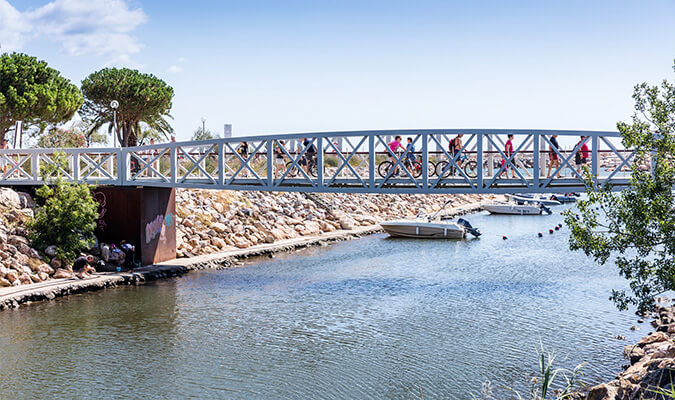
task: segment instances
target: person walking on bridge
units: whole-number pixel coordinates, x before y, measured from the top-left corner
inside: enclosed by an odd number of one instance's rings
[[[247,142],[248,141],[242,141],[238,147],[237,147],[236,151],[243,160],[242,162],[241,160],[241,166],[242,170],[241,171],[242,177],[247,177],[247,172],[246,168],[244,168],[245,163],[246,163],[249,156],[249,146]]]
[[[549,161],[548,169],[547,174],[547,178],[550,178],[552,169],[556,169],[560,167],[560,160],[558,154],[559,148],[559,144],[557,140],[557,135],[552,135],[550,139],[550,147],[548,155]],[[561,178],[559,170],[556,177]]]
[[[283,173],[285,169],[285,165],[284,158],[285,153],[283,149],[285,149],[285,143],[282,139],[278,141],[276,141],[276,145],[274,147],[275,169],[275,178],[279,178],[279,174]]]
[[[586,136],[581,136],[579,141],[575,147],[577,151],[575,155],[575,162],[577,166],[577,173],[581,174],[582,167],[586,166],[590,154],[589,153],[590,151],[588,146],[586,143]]]
[[[508,179],[508,171],[511,170],[512,174],[512,178],[514,179],[516,178],[514,169],[507,163],[507,159],[510,159],[511,163],[515,164],[515,160],[513,157],[514,151],[514,147],[512,141],[514,138],[514,134],[509,134],[507,142],[505,144],[504,154],[506,158],[502,160],[501,165],[504,169],[500,175],[500,176],[506,172],[506,176]]]

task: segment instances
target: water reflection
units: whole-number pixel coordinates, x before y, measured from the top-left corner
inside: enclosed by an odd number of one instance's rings
[[[117,289],[0,313],[0,380],[0,398],[90,397],[113,398],[369,398],[418,399],[420,387],[425,397],[467,399],[488,378],[502,394],[505,386],[522,387],[535,366],[534,350],[541,339],[548,349],[561,354],[562,367],[572,367],[581,362],[590,362],[585,379],[589,383],[611,378],[620,369],[622,344],[613,338],[619,332],[634,341],[642,332],[627,331],[634,319],[630,313],[619,313],[607,299],[610,289],[623,284],[612,269],[591,264],[583,255],[568,252],[565,232],[538,238],[535,234],[562,221],[560,215],[526,218],[479,215],[470,219],[486,233],[480,240],[455,242],[391,240],[382,235],[250,262],[246,267],[223,271],[207,271],[145,287]]]

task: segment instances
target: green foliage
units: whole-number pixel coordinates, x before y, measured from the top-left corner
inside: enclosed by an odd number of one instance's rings
[[[542,342],[537,352],[538,370],[536,376],[530,380],[530,391],[527,400],[544,400],[548,399],[561,400],[568,400],[574,398],[575,394],[585,386],[579,379],[583,374],[582,370],[585,365],[584,363],[577,365],[573,370],[558,368],[554,368],[555,355],[545,351]],[[492,394],[492,386],[489,381],[482,385],[480,397],[472,395],[473,399],[489,400],[493,399]],[[512,388],[506,388],[513,392],[515,397],[520,400],[524,400],[524,397],[517,391]]]
[[[565,220],[571,229],[570,249],[581,250],[603,265],[611,260],[615,262],[621,275],[627,279],[630,287],[630,295],[622,290],[613,290],[611,298],[620,309],[625,309],[630,305],[635,305],[641,312],[653,308],[654,297],[666,291],[675,289],[675,219],[673,189],[675,182],[675,84],[664,80],[660,87],[641,84],[636,86],[633,95],[636,111],[630,124],[621,122],[617,124],[625,148],[635,148],[635,160],[631,168],[631,179],[629,189],[613,194],[610,187],[597,188],[593,186],[592,177],[587,174],[588,200],[577,201],[577,209],[567,211]],[[645,171],[639,166],[651,163],[653,171]]]
[[[93,143],[107,144],[107,136],[97,131],[90,130],[88,125],[83,121],[73,124],[70,128],[54,127],[47,127],[35,133],[33,137],[37,137],[37,141],[35,147],[42,148],[75,148],[90,147]]]
[[[198,127],[193,133],[193,135],[191,139],[193,141],[198,141],[215,139],[219,138],[219,136],[215,134],[214,134],[208,129],[204,130],[203,127]]]
[[[54,125],[69,120],[84,102],[79,89],[57,71],[47,66],[46,62],[24,54],[16,53],[0,55],[0,139],[3,139],[7,131],[18,121],[23,121],[25,126],[43,123]]]
[[[91,246],[95,241],[94,232],[98,215],[98,203],[93,199],[89,187],[84,184],[74,184],[66,182],[62,177],[61,169],[67,169],[67,163],[64,155],[61,153],[54,155],[54,163],[44,167],[41,173],[45,181],[50,181],[51,186],[44,185],[36,191],[37,196],[44,200],[44,205],[37,209],[34,219],[27,224],[30,232],[29,238],[33,247],[42,250],[51,245],[55,245],[57,249],[57,258],[71,262],[75,259],[80,251]]]
[[[160,131],[156,129],[150,127],[144,123],[140,123],[140,134],[137,139],[137,145],[141,146],[144,145],[149,145],[151,140],[158,142],[169,141],[169,136],[167,132]]]
[[[89,75],[82,83],[82,92],[85,97],[82,113],[83,118],[92,125],[92,129],[96,130],[105,124],[113,124],[113,110],[110,105],[113,100],[119,101],[119,107],[117,111],[118,139],[122,146],[135,146],[142,130],[141,123],[146,124],[149,128],[165,134],[173,134],[173,129],[166,118],[170,118],[169,112],[172,106],[173,89],[162,80],[150,74],[143,74],[136,70],[111,68],[106,68]]]

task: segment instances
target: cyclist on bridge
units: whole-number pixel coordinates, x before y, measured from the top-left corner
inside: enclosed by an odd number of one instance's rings
[[[396,153],[398,149],[405,150],[402,144],[401,145],[402,138],[400,135],[396,135],[398,136],[395,136],[395,140],[390,143],[388,145],[392,153]],[[396,158],[393,154],[389,156],[392,163],[392,165],[396,165]],[[397,176],[399,172],[399,170],[398,165],[393,172],[393,176]]]
[[[307,174],[310,174],[310,170],[316,163],[317,152],[317,148],[315,144],[313,144],[310,140],[306,138],[302,138],[301,141],[303,145],[307,148],[305,155],[300,161],[300,163]]]
[[[411,164],[415,162],[416,160],[415,152],[415,148],[413,143],[413,139],[409,136],[407,139],[407,144],[406,149],[407,153],[406,158],[406,163]]]
[[[450,154],[454,160],[456,158],[456,163],[458,167],[462,168],[462,162],[461,158],[456,157],[459,153],[462,148],[462,140],[463,134],[459,134],[449,142],[449,148]],[[453,166],[451,169],[451,174],[455,176],[455,169]]]

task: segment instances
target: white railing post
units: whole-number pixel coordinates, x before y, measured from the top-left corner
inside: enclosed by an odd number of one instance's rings
[[[539,182],[541,174],[542,164],[540,164],[541,159],[540,156],[540,133],[533,133],[533,152],[532,156],[533,162],[533,185],[535,188],[539,188],[540,184]],[[545,163],[543,165],[545,168]]]
[[[124,148],[120,148],[117,150],[118,154],[118,181],[120,186],[126,185],[129,170],[128,165],[128,159],[127,161],[128,154]]]
[[[324,169],[324,158],[323,137],[319,136],[317,139],[317,161],[316,159],[317,164],[316,169],[317,167],[317,187],[323,187],[324,183],[324,175],[323,177]]]
[[[491,179],[494,175],[494,158],[492,141],[488,140],[488,161],[488,175]],[[489,135],[491,134],[486,134]]]
[[[375,154],[375,133],[369,133],[368,136],[369,161],[369,186],[371,189],[375,188],[375,163],[376,159]]]
[[[429,180],[428,171],[429,165],[428,142],[428,133],[422,133],[422,171],[423,187],[426,192],[429,188]]]
[[[591,152],[592,158],[591,169],[591,173],[593,177],[593,181],[596,186],[598,183],[599,159],[599,154],[598,150],[599,144],[599,139],[597,135],[593,135],[591,139],[591,145],[592,147]]]
[[[31,175],[35,181],[39,181],[40,179],[40,171],[39,164],[40,160],[39,153],[36,152],[31,155]]]
[[[218,155],[217,153],[218,171],[218,186],[224,186],[225,176],[225,161],[224,150],[225,146],[223,142],[219,142],[217,147]]]
[[[266,167],[267,175],[266,184],[269,189],[273,188],[274,170],[275,168],[273,155],[274,151],[274,139],[267,139],[266,143],[267,151],[266,155],[267,169]]]
[[[76,152],[72,154],[72,169],[73,181],[75,182],[79,182],[80,180],[80,167],[79,163],[80,159],[80,153]]]
[[[476,158],[477,168],[477,188],[482,191],[483,187],[483,172],[484,174],[483,167],[483,133],[476,133],[477,140],[477,144],[476,148],[477,154]]]
[[[174,143],[170,149],[170,180],[172,185],[175,185],[177,181],[177,171],[179,170],[177,164],[178,160],[177,155],[177,145]]]

